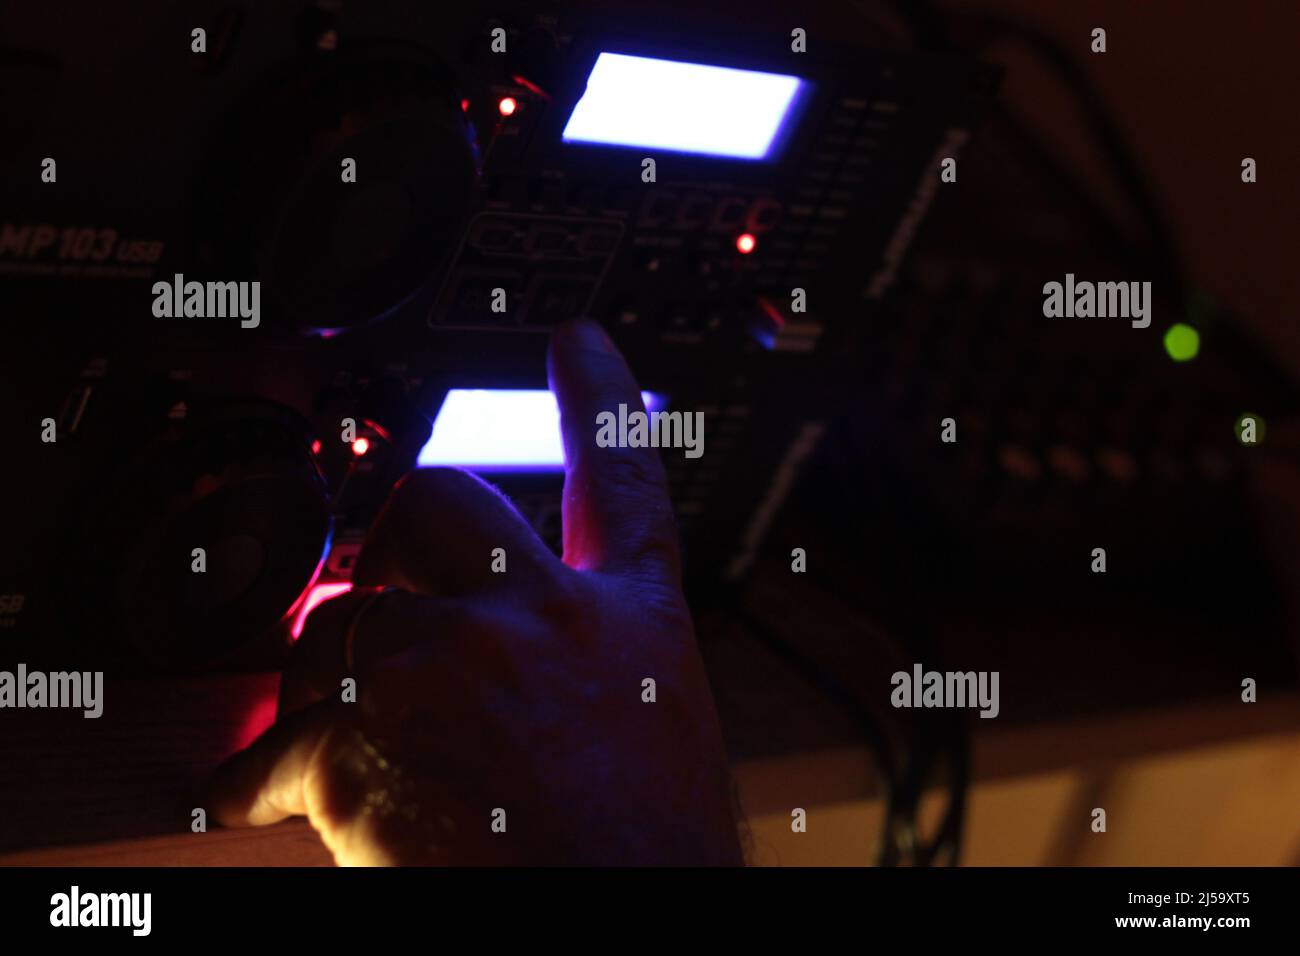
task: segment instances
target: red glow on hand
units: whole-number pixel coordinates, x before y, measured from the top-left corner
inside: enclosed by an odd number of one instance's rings
[[[312,586],[294,615],[290,628],[291,637],[296,640],[301,636],[308,617],[315,608],[325,601],[351,590],[352,586],[349,582],[319,583]]]

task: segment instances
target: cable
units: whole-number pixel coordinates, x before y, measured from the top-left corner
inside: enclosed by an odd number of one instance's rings
[[[1137,160],[1130,143],[1085,69],[1067,47],[1047,31],[1032,24],[987,11],[967,13],[959,11],[953,14],[956,21],[988,33],[981,49],[998,40],[1007,39],[1017,43],[1033,54],[1060,79],[1081,110],[1085,124],[1108,161],[1114,177],[1143,221],[1150,235],[1148,254],[1164,277],[1172,281],[1181,307],[1186,305],[1187,273],[1166,214],[1145,171]],[[1071,175],[1066,180],[1086,206],[1097,207],[1096,199],[1088,194],[1076,176]],[[1053,172],[1059,174],[1066,166],[1039,140],[1036,151],[1041,159],[1047,157]],[[1017,131],[1025,141],[1035,137],[1027,124],[1019,123]]]
[[[725,606],[725,614],[741,624],[747,632],[848,714],[858,726],[866,742],[876,775],[881,784],[885,809],[875,863],[879,866],[891,866],[906,862],[921,865],[955,865],[960,854],[968,773],[968,756],[960,719],[948,714],[928,727],[924,715],[919,721],[916,744],[900,775],[888,741],[874,717],[833,673],[797,649],[742,607],[742,595],[737,589]],[[935,840],[927,844],[918,836],[916,819],[919,803],[938,758],[948,754],[949,803]]]
[[[942,858],[948,865],[955,865],[960,858],[969,775],[969,750],[967,736],[961,714],[947,710],[933,711],[923,710],[916,717],[918,728],[903,779],[898,783],[897,812],[905,827],[900,848],[917,865],[933,865]],[[936,764],[947,759],[949,801],[934,842],[927,845],[915,837],[916,812]],[[935,670],[946,671],[937,643],[930,632],[910,613],[903,622],[897,611],[892,619],[887,619],[877,632],[887,634],[917,660],[928,661]],[[864,605],[855,594],[828,575],[822,574],[808,580],[819,590],[866,618],[878,617],[879,612]]]
[[[737,604],[727,607],[726,614],[742,625],[746,632],[848,713],[859,727],[867,743],[876,777],[882,788],[886,811],[885,821],[879,836],[876,865],[891,865],[891,846],[894,842],[896,829],[889,824],[898,816],[896,808],[898,790],[894,762],[887,743],[874,719],[834,675],[803,654]]]

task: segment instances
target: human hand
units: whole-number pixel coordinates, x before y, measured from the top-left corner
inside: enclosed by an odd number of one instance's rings
[[[365,543],[354,573],[355,591],[320,606],[309,619],[282,682],[278,723],[219,769],[210,792],[213,817],[227,826],[262,825],[304,813],[340,864],[740,864],[742,859],[722,738],[681,588],[676,532],[661,463],[654,448],[599,448],[594,441],[598,412],[642,407],[638,387],[624,361],[599,326],[581,319],[556,329],[548,359],[549,377],[560,406],[566,465],[563,499],[564,557],[557,560],[502,495],[474,476],[454,469],[418,469],[400,482]],[[341,701],[341,683],[356,679],[357,703]],[[491,571],[495,548],[505,549],[506,572]],[[655,702],[643,702],[644,679],[655,680]]]

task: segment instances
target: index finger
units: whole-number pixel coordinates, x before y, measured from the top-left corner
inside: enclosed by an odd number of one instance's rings
[[[552,336],[548,360],[549,382],[559,404],[566,470],[563,498],[564,561],[572,567],[648,576],[675,586],[681,574],[675,521],[663,467],[657,448],[649,447],[601,447],[597,445],[598,417],[606,412],[620,418],[620,410],[645,412],[640,390],[626,362],[599,325],[582,318],[558,325]]]

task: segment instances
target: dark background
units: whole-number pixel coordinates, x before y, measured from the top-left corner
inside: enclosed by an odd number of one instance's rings
[[[828,417],[832,430],[764,547],[764,559],[738,594],[698,601],[700,639],[714,684],[759,862],[868,863],[881,817],[881,777],[864,750],[864,726],[879,729],[902,762],[934,741],[967,753],[965,862],[1025,864],[1295,864],[1300,858],[1300,742],[1294,653],[1300,645],[1300,491],[1295,376],[1300,375],[1298,136],[1293,93],[1300,87],[1294,48],[1300,9],[1279,3],[940,3],[933,18],[954,46],[1006,67],[999,102],[959,162],[959,183],[942,188],[895,297],[862,339],[862,381]],[[10,823],[0,845],[18,848],[170,833],[187,784],[269,718],[265,678],[204,679],[148,690],[115,727],[11,735],[3,765]],[[1160,285],[1150,330],[1096,320],[1044,329],[1039,289],[1046,278],[1137,279],[1162,256],[1181,262],[1185,286]],[[888,674],[917,660],[1001,672],[1002,716],[931,725],[887,708]],[[53,853],[62,862],[318,861],[320,849],[297,829],[267,834],[183,845],[188,837]],[[1134,481],[1108,480],[1098,468],[1079,486],[1059,478],[1050,451],[1075,419],[1091,450],[1119,442],[1141,465]],[[1116,183],[1115,166],[1093,137],[1090,110],[1109,115],[1165,224],[1162,235]],[[1069,53],[1092,88],[1081,98],[1006,23],[1027,25]],[[1158,337],[1179,318],[1202,325],[1202,355],[1186,366],[1169,363]],[[1268,441],[1249,451],[1235,443],[1230,423],[1246,410],[1267,415]],[[854,3],[822,7],[818,19],[855,29]],[[938,444],[938,418],[956,414],[962,438],[953,450]],[[927,815],[951,792],[951,771],[928,780]],[[789,833],[789,807],[807,807],[815,824],[801,837]],[[1106,545],[1110,568],[1104,579],[1088,572],[1089,550]],[[809,575],[789,573],[790,548],[809,551]],[[1089,811],[1107,807],[1111,832],[1089,833]],[[1258,679],[1260,703],[1240,703],[1240,680]],[[1108,53],[1089,53],[1091,29],[1105,27]],[[1200,465],[1206,448],[1223,458],[1222,479]],[[894,18],[901,36],[925,20],[913,4],[911,17]],[[1258,161],[1258,183],[1240,182],[1244,156]]]

